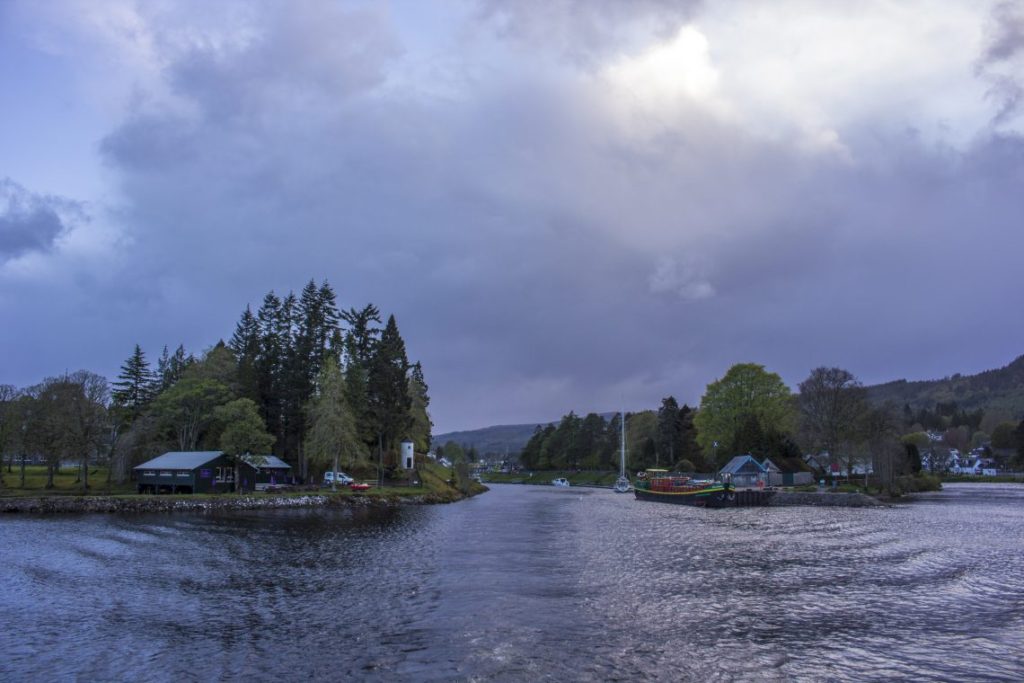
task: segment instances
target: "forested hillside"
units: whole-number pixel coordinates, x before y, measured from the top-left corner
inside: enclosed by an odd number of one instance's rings
[[[558,420],[538,425],[538,423],[498,425],[471,430],[457,431],[434,435],[434,446],[455,442],[466,450],[473,448],[482,456],[497,455],[518,455],[533,435],[536,429],[558,424]],[[615,413],[610,412],[599,414],[608,421]]]
[[[1004,367],[968,376],[958,374],[939,380],[909,382],[904,379],[867,387],[868,399],[879,406],[887,402],[898,405],[908,404],[912,410],[932,409],[938,404],[947,404],[955,402],[960,409],[970,411],[981,409],[994,422],[1024,418],[1024,355]]]
[[[525,424],[499,425],[470,430],[459,431],[436,435],[434,439],[434,445],[442,445],[451,441],[456,443],[465,449],[474,448],[482,455],[494,455],[503,454],[507,452],[511,455],[517,455],[529,440],[538,424]]]

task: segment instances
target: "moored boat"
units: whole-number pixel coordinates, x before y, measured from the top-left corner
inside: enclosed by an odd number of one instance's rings
[[[714,508],[735,505],[735,493],[730,483],[717,481],[695,480],[685,476],[673,475],[665,470],[647,470],[646,475],[634,485],[635,499]]]

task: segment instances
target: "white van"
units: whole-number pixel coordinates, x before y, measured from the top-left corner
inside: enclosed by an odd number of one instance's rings
[[[344,486],[350,484],[354,481],[353,478],[343,472],[336,472],[328,471],[324,473],[323,486],[329,486],[335,483],[338,485]]]

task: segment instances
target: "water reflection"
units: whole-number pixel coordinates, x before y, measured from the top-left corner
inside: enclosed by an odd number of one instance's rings
[[[758,508],[709,511],[646,503],[605,491],[499,486],[483,497],[453,505],[381,511],[281,510],[209,515],[99,516],[51,518],[12,517],[0,520],[0,546],[5,582],[1,597],[0,678],[105,680],[322,679],[669,680],[1021,680],[1024,671],[1024,487],[953,485],[912,505],[881,509]]]

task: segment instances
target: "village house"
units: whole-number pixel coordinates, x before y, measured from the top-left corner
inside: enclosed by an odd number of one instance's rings
[[[279,458],[273,455],[245,455],[240,458],[239,469],[240,488],[244,491],[260,491],[281,486],[290,483],[291,466]]]
[[[221,451],[193,451],[191,452],[168,452],[133,468],[139,493],[208,493],[233,491],[234,469],[228,457]]]
[[[248,455],[240,457],[237,463],[221,451],[193,451],[189,452],[169,452],[133,468],[139,493],[167,494],[182,493],[224,493],[236,491],[235,473],[237,464],[240,491],[263,490],[288,483],[291,467],[285,462],[273,455]]]
[[[721,469],[719,473],[723,480],[728,480],[737,488],[750,488],[754,487],[767,485],[768,475],[768,470],[750,455],[736,455]]]

